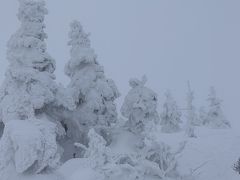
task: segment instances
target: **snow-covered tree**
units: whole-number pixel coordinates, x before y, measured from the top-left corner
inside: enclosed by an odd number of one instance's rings
[[[194,132],[194,125],[201,125],[195,111],[195,107],[193,105],[194,96],[194,92],[191,89],[190,84],[188,81],[188,86],[187,99],[186,97],[187,103],[187,120],[186,129],[185,131],[187,136],[190,137],[196,137],[195,133]]]
[[[46,51],[46,45],[44,41],[47,36],[44,30],[44,17],[47,12],[44,1],[24,0],[20,0],[20,6],[18,14],[18,18],[21,23],[21,28],[9,39],[8,45],[7,58],[9,62],[9,67],[6,74],[6,78],[2,88],[2,94],[0,103],[2,119],[5,122],[14,119],[24,120],[35,117],[36,113],[45,108],[47,104],[53,103],[55,99],[55,95],[57,91],[57,87],[54,81],[55,77],[53,73],[55,69],[55,62]]]
[[[4,154],[4,146],[5,141],[13,143],[8,147],[11,147],[9,154],[11,159],[15,159],[15,166],[18,172],[23,172],[28,171],[39,172],[47,167],[51,163],[56,160],[53,156],[58,156],[57,143],[58,138],[65,133],[60,123],[46,115],[50,112],[49,107],[53,105],[63,105],[69,101],[62,96],[63,92],[55,82],[55,77],[53,73],[55,69],[55,61],[47,52],[45,40],[48,37],[44,31],[45,26],[44,21],[47,11],[44,0],[19,0],[20,4],[18,14],[18,18],[21,23],[20,27],[14,35],[10,39],[7,45],[7,58],[9,62],[9,66],[7,70],[5,80],[1,88],[0,95],[0,119],[6,124],[12,121],[20,126],[13,129],[10,131],[8,129],[4,130],[3,137],[1,140],[0,154]],[[53,133],[53,128],[50,121],[54,122],[57,128]],[[20,130],[15,133],[25,133],[19,134],[19,138],[13,134],[15,130]],[[36,130],[34,131],[29,128],[24,128],[24,124],[29,126]],[[52,150],[51,146],[55,146]],[[23,165],[20,163],[27,163]],[[30,170],[31,166],[34,168]],[[1,163],[1,168],[3,167]]]
[[[124,117],[128,119],[126,123],[126,127],[132,132],[138,135],[142,135],[144,136],[150,133],[159,121],[159,117],[157,111],[157,94],[150,89],[144,86],[147,80],[145,76],[144,76],[142,80],[143,81],[141,81],[137,79],[130,79],[129,83],[132,89],[129,92],[125,98],[124,102],[121,108],[121,112]]]
[[[173,98],[170,91],[165,92],[166,100],[164,104],[163,105],[163,109],[161,114],[161,118],[162,132],[169,133],[171,133],[176,132],[180,130],[181,117],[181,113],[178,108],[176,101]]]
[[[81,24],[77,21],[73,21],[71,24],[71,27],[69,35],[70,40],[69,45],[71,49],[70,53],[71,57],[65,68],[65,73],[70,77],[71,81],[68,87],[71,90],[72,96],[75,101],[76,108],[71,114],[70,120],[74,125],[70,131],[76,132],[74,136],[80,133],[76,139],[80,142],[86,144],[86,140],[89,129],[94,128],[100,134],[109,142],[108,128],[117,121],[117,113],[116,106],[114,102],[116,98],[120,95],[115,84],[113,80],[105,78],[103,67],[99,65],[97,61],[97,57],[94,51],[91,47],[89,38],[89,34],[85,33]]]
[[[199,109],[199,119],[202,124],[205,125],[207,120],[207,115],[206,108],[203,106],[202,105]]]
[[[210,127],[213,128],[227,128],[231,127],[230,123],[225,117],[222,110],[221,106],[222,100],[218,99],[216,95],[216,92],[213,86],[212,88],[211,86],[210,91],[210,92],[208,96],[208,101],[209,103],[207,115],[205,124]]]

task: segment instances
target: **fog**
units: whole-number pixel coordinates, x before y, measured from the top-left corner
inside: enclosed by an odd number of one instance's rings
[[[240,23],[239,19],[240,15],[240,0],[173,0],[169,1],[163,0],[86,0],[67,0],[69,1],[47,0],[47,6],[49,13],[46,19],[46,31],[49,37],[47,40],[48,51],[55,59],[57,63],[57,69],[56,71],[57,81],[67,85],[68,80],[63,71],[65,63],[69,60],[69,49],[67,45],[68,38],[69,24],[74,19],[81,21],[86,31],[91,32],[92,46],[98,55],[98,60],[105,68],[106,75],[115,81],[122,95],[118,102],[119,106],[129,89],[128,82],[129,78],[134,77],[140,77],[146,73],[149,81],[147,85],[159,94],[159,101],[161,106],[164,100],[164,93],[166,89],[170,89],[177,100],[180,107],[185,108],[185,99],[187,88],[187,81],[189,80],[192,88],[195,92],[196,101],[195,102],[198,107],[206,104],[206,100],[209,88],[211,85],[215,86],[219,97],[224,100],[224,112],[233,126],[238,125],[238,117],[240,97],[240,85],[239,81],[240,73]],[[0,59],[1,63],[0,70],[0,83],[4,78],[4,74],[7,67],[6,52],[6,44],[9,38],[19,27],[19,23],[16,16],[18,5],[17,0],[0,0]]]

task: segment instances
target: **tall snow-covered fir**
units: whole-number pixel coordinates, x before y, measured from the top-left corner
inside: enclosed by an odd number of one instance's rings
[[[213,128],[227,128],[231,127],[230,123],[226,118],[223,113],[221,105],[222,101],[223,100],[218,99],[216,95],[216,92],[214,87],[211,87],[210,90],[208,97],[208,99],[207,99],[209,103],[207,115],[205,124],[210,127]]]
[[[44,31],[45,26],[44,22],[44,18],[47,13],[45,6],[45,2],[41,0],[19,0],[20,4],[18,14],[18,18],[21,23],[21,25],[17,32],[11,37],[8,43],[7,58],[9,62],[9,66],[6,75],[5,80],[1,88],[0,104],[1,112],[1,120],[5,125],[5,129],[0,144],[0,171],[6,165],[13,163],[16,168],[17,172],[39,172],[49,167],[55,168],[60,158],[60,149],[56,141],[60,131],[57,124],[50,122],[45,113],[48,105],[57,103],[56,97],[58,93],[58,87],[54,81],[55,77],[53,73],[55,69],[55,62],[51,56],[47,53],[46,44],[44,40],[48,37]],[[52,146],[57,145],[53,148],[49,148],[48,143],[52,143]],[[41,135],[44,131],[47,134]],[[47,153],[50,156],[46,157]],[[17,127],[13,122],[18,125]],[[39,133],[37,137],[36,133]]]
[[[124,102],[121,108],[121,111],[122,115],[128,119],[126,126],[130,131],[136,134],[138,134],[147,135],[159,122],[159,116],[157,110],[157,94],[153,91],[147,87],[146,88],[145,84],[147,80],[145,76],[144,76],[142,80],[134,79],[130,79],[129,83],[132,89],[130,90],[125,98]]]
[[[180,129],[181,117],[181,112],[180,112],[176,102],[173,98],[170,91],[165,92],[166,100],[164,104],[163,103],[163,107],[161,115],[161,120],[162,132],[169,133],[178,132]]]
[[[93,128],[100,134],[108,141],[110,141],[109,130],[112,124],[114,124],[117,120],[117,112],[114,100],[120,96],[119,92],[113,80],[106,78],[104,74],[104,70],[102,66],[97,62],[97,57],[94,51],[91,47],[90,39],[89,38],[89,34],[85,33],[81,24],[77,21],[72,21],[69,36],[70,40],[68,44],[71,48],[70,53],[71,57],[69,61],[66,65],[65,70],[66,75],[70,77],[71,81],[68,87],[70,89],[76,108],[72,113],[70,118],[76,125],[75,129],[81,133],[82,139],[79,139],[82,143],[86,143],[86,136],[89,129]]]
[[[55,69],[55,62],[46,50],[46,43],[43,41],[48,37],[44,31],[45,26],[44,21],[44,17],[47,13],[44,1],[20,0],[20,6],[18,14],[18,18],[21,23],[19,30],[11,37],[8,43],[7,58],[9,62],[9,66],[7,71],[6,76],[1,92],[1,119],[5,122],[14,119],[24,120],[35,117],[37,110],[41,110],[48,104],[54,102],[57,89],[57,87],[54,81],[55,77],[53,73]]]

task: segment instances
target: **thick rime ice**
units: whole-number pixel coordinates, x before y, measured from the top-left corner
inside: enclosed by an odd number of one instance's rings
[[[106,148],[107,142],[103,139],[104,138],[97,133],[96,133],[94,129],[90,129],[88,133],[89,142],[88,144],[88,148],[87,148],[84,156],[85,158],[89,158],[89,162],[91,163],[91,167],[95,169],[96,168],[100,168],[108,162],[108,157],[110,153],[110,150],[107,146]]]
[[[89,34],[84,33],[82,26],[78,21],[71,22],[71,29],[69,35],[70,39],[69,44],[71,47],[71,58],[67,64],[66,63],[65,72],[71,79],[71,81],[68,87],[70,89],[72,96],[75,101],[76,108],[71,114],[70,120],[76,125],[73,129],[69,130],[76,132],[74,136],[76,136],[80,132],[84,134],[81,135],[82,139],[76,139],[82,143],[86,143],[86,134],[90,128],[95,128],[96,131],[103,135],[106,140],[108,140],[108,133],[107,129],[111,126],[111,124],[117,122],[117,113],[116,106],[114,100],[119,97],[119,93],[115,84],[113,80],[105,78],[103,67],[98,64],[96,60],[96,56],[93,50],[90,45]]]
[[[161,118],[162,132],[169,133],[178,132],[180,129],[181,117],[181,113],[179,110],[175,100],[173,98],[170,91],[168,91],[164,94],[166,95],[166,100],[163,106],[163,109],[161,114]]]
[[[224,115],[222,111],[221,105],[222,101],[216,97],[216,92],[213,86],[212,88],[211,86],[210,91],[210,92],[208,96],[208,103],[209,101],[208,111],[205,124],[210,127],[213,128],[227,128],[231,127],[230,123],[227,120]]]
[[[20,121],[18,120],[12,120],[7,123],[5,127],[3,136],[0,142],[0,172],[4,170],[10,163],[14,163],[17,173],[38,173],[47,168],[55,168],[59,165],[60,155],[60,149],[56,143],[57,133],[57,128],[55,124],[50,122],[46,120],[41,120],[35,119],[33,120]]]
[[[4,155],[8,149],[10,150],[5,160],[14,159],[14,161],[17,172],[23,172],[28,171],[39,172],[48,167],[54,167],[59,159],[57,152],[56,131],[60,132],[49,122],[45,122],[48,118],[44,115],[49,105],[54,104],[58,104],[62,101],[57,101],[61,93],[58,89],[59,88],[54,81],[55,77],[53,73],[55,69],[55,62],[46,51],[46,45],[44,41],[47,36],[44,31],[44,17],[47,13],[44,1],[26,0],[20,0],[20,5],[18,14],[18,18],[21,23],[20,29],[10,38],[8,45],[7,58],[9,62],[9,66],[7,71],[5,80],[1,89],[0,97],[1,119],[7,125],[1,140],[1,145],[0,154]],[[1,160],[1,168],[4,168],[4,164]]]
[[[0,101],[1,111],[1,119],[6,122],[12,119],[17,120],[15,119],[23,120],[35,117],[35,110],[43,109],[45,105],[55,102],[55,95],[57,92],[57,87],[54,81],[55,77],[52,73],[55,69],[55,62],[46,51],[46,45],[44,40],[47,36],[44,32],[44,16],[47,12],[44,1],[21,0],[18,17],[21,22],[21,27],[11,38],[8,43],[8,48],[7,57],[10,64],[6,74],[6,78],[1,90],[1,97]]]
[[[132,132],[138,135],[140,135],[138,134],[147,135],[158,122],[159,124],[159,117],[157,111],[157,94],[150,89],[146,87],[145,86],[146,80],[147,82],[145,75],[142,80],[143,81],[141,81],[137,79],[132,79],[128,82],[132,88],[127,95],[121,108],[121,112],[123,116],[127,118],[128,120],[126,123],[126,127]]]

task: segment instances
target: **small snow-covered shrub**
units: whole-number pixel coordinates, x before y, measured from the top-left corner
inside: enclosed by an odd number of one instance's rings
[[[158,144],[154,143],[153,147],[148,148],[147,152],[146,153],[146,160],[150,162],[148,163],[150,166],[148,167],[146,167],[146,173],[153,176],[157,176],[161,179],[169,177],[172,178],[176,178],[180,176],[176,168],[177,168],[177,162],[175,158],[175,154],[171,152],[171,148],[167,145],[163,143]],[[151,164],[149,164],[149,163],[153,163]]]

